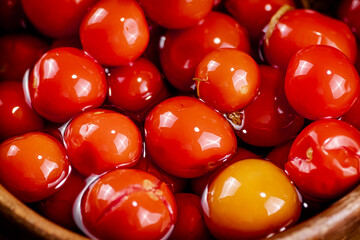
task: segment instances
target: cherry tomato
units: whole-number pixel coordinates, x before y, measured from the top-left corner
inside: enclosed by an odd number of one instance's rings
[[[22,7],[21,0],[0,0],[0,30],[11,31],[15,31],[23,29],[26,25],[25,20],[25,15]]]
[[[227,113],[237,111],[249,104],[256,97],[260,83],[260,75],[258,66],[254,60],[247,54],[236,49],[219,49],[213,51],[205,56],[201,61],[197,67],[195,75],[195,79],[197,80],[197,89],[198,97],[204,101],[207,104],[218,111]]]
[[[360,177],[360,132],[350,125],[339,120],[328,119],[314,122],[301,131],[292,145],[285,168],[291,178],[300,190],[311,197],[319,199],[333,199],[341,196],[359,183]]]
[[[241,25],[245,26],[248,31],[250,36],[254,41],[258,41],[262,38],[263,32],[263,28],[269,23],[271,18],[277,11],[280,7],[286,4],[290,6],[294,6],[295,4],[293,0],[231,0],[227,0],[225,6],[228,11]]]
[[[286,12],[277,23],[273,32],[269,38],[265,40],[264,49],[265,57],[272,66],[285,70],[290,60],[295,53],[301,49],[308,46],[318,44],[331,46],[336,48],[343,52],[348,57],[353,64],[356,58],[357,52],[356,40],[348,26],[342,22],[311,10],[305,10],[301,9]]]
[[[177,220],[173,231],[168,240],[181,240],[185,239],[190,240],[202,240],[211,239],[207,228],[204,221],[203,216],[201,205],[201,198],[196,195],[188,193],[176,193],[175,196],[178,212]]]
[[[76,229],[76,225],[73,219],[73,205],[78,195],[82,191],[86,184],[85,179],[80,175],[74,171],[72,171],[64,185],[60,187],[58,191],[49,197],[45,199],[38,203],[38,208],[41,214],[52,221],[66,228],[71,229]]]
[[[285,85],[285,90],[286,96],[290,104],[299,115],[312,120],[316,120],[324,118],[336,118],[346,113],[356,101],[359,94],[359,76],[353,65],[345,55],[335,48],[327,46],[317,45],[300,50],[291,60],[286,74]]]
[[[49,120],[55,122],[67,122],[72,116],[86,108],[92,107],[92,108],[100,106],[104,101],[106,96],[107,86],[104,69],[90,57],[81,50],[74,48],[57,48],[47,52],[39,59],[34,68],[30,77],[29,86],[30,95],[33,107],[40,115]]]
[[[243,112],[243,117],[242,128],[238,131],[236,131],[237,135],[245,142],[256,146],[275,146],[285,142],[296,135],[301,129],[304,123],[304,119],[297,114],[290,106],[286,98],[284,91],[284,85],[285,75],[279,70],[268,66],[262,65],[260,66],[261,82],[259,93],[253,102],[246,107]]]
[[[28,34],[14,34],[8,35],[0,36],[0,80],[15,80],[22,81],[23,76],[27,69],[31,68],[47,49],[48,47],[46,42],[39,38]]]
[[[233,19],[227,15],[216,12],[210,12],[205,18],[204,20],[199,21],[197,25],[183,30],[174,30],[168,31],[166,35],[160,40],[160,58],[162,67],[165,74],[170,83],[179,90],[188,91],[195,89],[195,82],[192,78],[194,77],[196,67],[204,56],[214,50],[220,48],[236,48],[247,53],[250,53],[250,45],[246,30],[242,27]]]
[[[80,29],[80,37],[84,50],[91,55],[103,65],[112,66],[125,65],[139,57],[146,49],[149,39],[149,33],[146,20],[142,10],[135,0],[101,0],[87,14],[82,21]]]
[[[50,0],[52,1],[44,0],[21,0],[24,10],[27,16],[33,25],[42,33],[47,36],[55,38],[68,37],[75,36],[78,34],[80,23],[82,19],[93,4],[94,4],[99,0]]]
[[[46,134],[39,132],[32,132],[16,137],[11,138],[5,141],[0,144],[0,183],[16,197],[25,202],[32,202],[41,200],[53,194],[64,182],[68,176],[70,169],[69,164],[64,147],[54,138]]]
[[[165,99],[168,94],[168,92],[163,80],[161,74],[155,65],[150,62],[150,61],[143,58],[139,58],[135,62],[128,66],[122,66],[111,69],[108,77],[109,93],[109,102],[127,113],[140,113],[149,109],[157,103]]]
[[[250,239],[266,237],[269,234],[279,232],[279,230],[295,223],[299,217],[301,210],[301,202],[298,194],[295,188],[284,172],[273,164],[268,161],[256,159],[246,159],[235,163],[229,166],[225,169],[212,181],[204,192],[202,199],[202,206],[204,213],[206,223],[211,233],[218,239]]]
[[[159,43],[161,36],[165,34],[166,30],[150,20],[148,20],[149,36],[149,42],[142,56],[143,57],[149,60],[158,67],[160,67],[159,45]]]
[[[223,117],[200,101],[194,98],[188,97],[174,97],[164,101],[155,107],[148,115],[145,121],[145,139],[148,152],[156,164],[165,171],[176,176],[186,178],[198,177],[205,174],[218,166],[236,152],[237,144],[236,138],[230,125]]]
[[[53,49],[63,47],[71,47],[80,49],[82,48],[81,44],[80,39],[76,38],[65,38],[55,39],[52,43],[50,47],[50,49]]]
[[[292,147],[293,140],[291,140],[289,141],[278,146],[277,146],[270,151],[266,157],[268,159],[282,169],[284,169],[284,166],[287,161],[288,161],[288,156],[290,151],[291,145]]]
[[[357,100],[350,110],[341,117],[341,121],[342,120],[346,122],[349,123],[355,127],[359,130],[360,130],[360,97],[359,95]]]
[[[202,19],[211,11],[213,4],[213,0],[152,0],[137,0],[144,9],[148,17],[160,25],[166,28],[173,29],[177,29],[186,28],[195,25],[198,21]]]
[[[140,132],[134,123],[127,117],[119,113],[108,110],[95,109],[80,114],[71,120],[64,133],[64,140],[70,161],[73,167],[86,177],[92,174],[100,174],[106,171],[121,167],[129,167],[134,166],[140,157],[142,150],[142,141]]]
[[[145,239],[149,240],[154,239],[160,239],[169,234],[175,222],[177,214],[176,203],[171,191],[166,184],[150,174],[139,170],[129,169],[122,169],[110,172],[102,176],[89,187],[81,199],[80,209],[83,222],[82,229],[89,233],[92,238],[101,239],[139,239],[137,240]]]
[[[340,19],[348,25],[357,38],[360,38],[360,1],[358,0],[342,0],[344,1],[340,1],[340,4],[338,8],[338,15],[339,19]]]

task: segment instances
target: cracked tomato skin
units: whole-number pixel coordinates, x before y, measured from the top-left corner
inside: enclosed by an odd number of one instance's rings
[[[353,64],[356,60],[357,50],[356,39],[347,25],[340,21],[311,10],[298,9],[300,10],[287,11],[279,20],[270,38],[264,43],[264,51],[265,57],[272,66],[285,70],[290,60],[295,53],[301,49],[309,46],[318,44],[331,46],[336,48],[343,52],[348,57]]]
[[[318,199],[334,199],[341,196],[359,183],[360,177],[360,132],[349,124],[339,120],[330,119],[328,120],[322,120],[314,122],[301,131],[294,141],[291,147],[287,163],[285,165],[285,169],[300,191],[313,198]]]
[[[152,0],[137,0],[144,9],[148,17],[157,23],[161,26],[170,29],[180,29],[190,27],[206,16],[211,10],[213,5],[213,0]]]
[[[83,51],[75,48],[67,47],[51,49],[41,57],[35,65],[31,74],[28,85],[33,108],[42,116],[50,121],[62,123],[68,121],[71,117],[87,108],[94,108],[102,105],[106,97],[107,91],[107,84],[104,69],[92,58]]]
[[[121,167],[131,167],[135,165],[141,156],[142,150],[142,140],[140,131],[137,127],[127,116],[110,110],[98,109],[94,109],[80,114],[71,120],[64,133],[64,139],[71,164],[80,173],[85,176],[93,174],[98,174]]]
[[[235,153],[237,148],[237,140],[230,124],[218,113],[196,98],[180,96],[168,99],[157,105],[148,115],[145,121],[145,136],[146,146],[151,157],[157,165],[165,171],[178,177],[189,178],[198,177],[205,174],[218,166],[225,161]]]
[[[110,172],[102,176],[90,185],[82,197],[80,210],[84,226],[89,233],[98,239],[123,239],[154,240],[163,238],[173,227],[175,223],[177,215],[177,211],[175,199],[171,191],[166,184],[147,172],[133,169],[123,169]]]
[[[147,23],[143,12],[141,8],[135,0],[101,0],[87,14],[82,21],[80,28],[80,39],[84,50],[87,52],[103,65],[112,66],[126,65],[139,57],[145,50],[148,44],[149,38],[149,32]]]
[[[319,45],[315,45],[300,50],[291,60],[288,67],[285,80],[285,94],[290,104],[298,114],[308,119],[313,120],[328,118],[336,118],[348,112],[357,99],[360,91],[359,82],[359,76],[357,71],[354,66],[344,54],[337,49],[329,46]]]
[[[65,149],[61,143],[51,136],[41,132],[32,132],[26,134],[8,139],[1,143],[0,148],[0,183],[16,197],[24,202],[32,202],[39,201],[55,193],[67,178],[70,171],[70,166]]]

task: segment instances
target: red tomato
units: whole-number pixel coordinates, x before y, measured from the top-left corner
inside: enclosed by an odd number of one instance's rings
[[[286,12],[280,19],[276,25],[274,30],[269,39],[265,41],[264,49],[265,57],[272,66],[285,70],[290,60],[294,54],[302,48],[317,44],[331,46],[336,48],[343,52],[348,57],[353,64],[356,60],[357,50],[356,40],[348,26],[342,22],[311,10],[305,10],[301,9]]]
[[[72,171],[64,185],[60,187],[58,191],[49,197],[45,199],[38,203],[38,207],[41,214],[52,221],[66,228],[71,229],[76,229],[76,225],[73,219],[73,206],[76,199],[80,192],[82,191],[86,184],[85,179],[80,175],[74,171]]]
[[[245,26],[248,31],[250,36],[254,41],[258,41],[262,38],[263,34],[263,28],[269,23],[271,18],[277,11],[280,7],[286,4],[292,6],[296,5],[293,0],[227,0],[225,6],[228,11],[241,25]]]
[[[201,198],[196,195],[188,193],[179,193],[175,194],[175,198],[177,206],[178,212],[177,220],[173,231],[168,240],[185,240],[183,239],[192,240],[202,240],[211,239],[210,234],[206,226],[204,221],[203,216],[201,205]]]
[[[25,15],[22,7],[21,0],[0,0],[0,30],[11,31],[21,30],[22,29],[26,26],[25,21]]]
[[[121,66],[116,68],[112,68],[108,76],[109,94],[109,102],[127,113],[140,113],[149,109],[157,103],[165,99],[168,94],[168,92],[160,72],[154,64],[144,58],[138,58],[135,62],[128,66]]]
[[[218,166],[236,152],[237,143],[236,138],[230,125],[223,117],[200,101],[194,98],[188,97],[174,97],[164,101],[155,107],[148,115],[145,121],[145,139],[148,152],[156,164],[165,171],[176,176],[187,178],[197,177],[205,174]]]
[[[153,0],[137,0],[144,9],[148,17],[160,25],[166,28],[174,29],[178,29],[185,28],[195,25],[198,21],[202,19],[211,11],[213,4],[213,0]]]
[[[247,54],[236,49],[219,49],[211,52],[204,57],[196,68],[195,78],[197,81],[197,89],[198,97],[204,101],[207,104],[218,111],[227,113],[237,111],[249,104],[256,97],[260,83],[260,75],[258,66],[254,60]]]
[[[91,55],[103,65],[112,66],[125,65],[139,57],[146,49],[149,39],[149,33],[146,20],[142,10],[135,0],[101,0],[87,14],[82,21],[80,29],[80,37],[84,50]]]
[[[80,114],[71,120],[64,133],[64,140],[72,166],[86,177],[92,174],[99,174],[120,167],[129,167],[134,166],[140,157],[142,150],[142,141],[140,131],[132,121],[127,117],[119,113],[108,110],[95,109]]]
[[[35,113],[26,103],[22,86],[20,82],[10,81],[2,81],[0,84],[0,126],[0,141],[7,138],[18,135],[33,131],[37,131],[43,129],[44,125],[42,118]]]
[[[190,91],[195,89],[195,82],[192,78],[194,77],[196,67],[204,56],[214,50],[220,48],[236,48],[247,53],[250,53],[250,45],[246,30],[242,27],[233,19],[227,15],[216,12],[210,12],[205,18],[205,19],[198,22],[198,24],[190,28],[182,30],[174,30],[168,31],[166,35],[160,40],[160,58],[163,70],[167,78],[172,85],[178,89],[184,91]]]
[[[335,48],[327,46],[317,45],[300,50],[291,60],[286,74],[285,85],[285,90],[286,96],[290,104],[299,115],[312,120],[316,120],[324,118],[336,118],[346,113],[356,101],[359,94],[359,76],[353,65],[345,55]]]
[[[92,108],[100,106],[104,101],[106,96],[107,86],[104,69],[90,57],[81,50],[73,48],[59,48],[51,50],[44,54],[36,64],[30,77],[29,87],[32,105],[39,114],[49,120],[55,122],[67,122],[72,116],[86,108],[92,107]]]
[[[22,0],[22,5],[27,16],[33,25],[42,33],[47,36],[55,38],[76,36],[78,34],[80,23],[82,19],[85,15],[91,6],[99,0],[50,0],[52,1],[44,0]]]
[[[39,38],[28,34],[19,34],[15,35],[8,35],[0,36],[0,80],[15,80],[22,81],[24,73],[30,68],[32,68],[35,63],[48,48],[46,42]]]
[[[284,166],[285,164],[288,160],[288,158],[291,146],[292,146],[293,140],[291,140],[281,145],[277,146],[270,151],[266,157],[268,159],[282,169],[284,169]]]
[[[39,132],[32,132],[16,137],[11,138],[5,141],[0,144],[0,183],[10,192],[16,197],[22,201],[27,202],[33,202],[41,200],[53,194],[64,182],[68,176],[70,169],[69,164],[64,147],[54,138],[46,134]]]
[[[290,150],[288,161],[285,165],[285,168],[291,178],[300,190],[311,197],[321,199],[334,199],[341,196],[359,183],[360,177],[360,132],[350,125],[339,120],[328,119],[314,122],[305,128],[296,138]]]
[[[359,95],[357,100],[350,110],[341,117],[341,121],[342,120],[346,122],[349,123],[355,127],[359,130],[360,130],[360,97]]]
[[[304,119],[301,117],[292,109],[287,100],[284,91],[284,85],[285,75],[279,70],[268,66],[262,65],[260,66],[261,82],[259,93],[255,100],[246,107],[243,112],[243,117],[242,128],[236,132],[241,139],[247,143],[257,146],[275,146],[285,142],[296,135],[301,129],[304,123]]]
[[[166,236],[171,230],[176,220],[177,211],[174,197],[171,191],[166,184],[150,174],[139,170],[129,169],[123,169],[110,172],[102,176],[91,185],[82,197],[80,210],[84,226],[91,237],[98,239],[121,239],[125,240],[130,239],[145,240],[160,239]]]
[[[82,48],[81,44],[80,39],[76,38],[61,38],[59,39],[55,39],[52,43],[50,47],[50,49],[53,49],[63,47],[72,47],[80,49]]]
[[[344,0],[342,1],[341,1],[339,6],[338,9],[338,15],[339,19],[340,19],[348,25],[357,38],[360,38],[360,0]]]

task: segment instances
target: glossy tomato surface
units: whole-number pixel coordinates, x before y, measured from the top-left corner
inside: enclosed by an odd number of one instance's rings
[[[292,145],[285,168],[290,177],[301,191],[313,198],[322,199],[334,199],[341,196],[359,183],[360,177],[360,132],[349,124],[338,120],[329,119],[317,121],[311,124],[301,131]]]
[[[151,157],[158,166],[164,170],[176,176],[187,178],[197,177],[205,174],[215,168],[229,157],[235,153],[237,146],[236,138],[230,125],[223,117],[200,101],[194,98],[188,97],[174,97],[164,101],[155,107],[148,115],[145,122],[145,136],[146,146]]]
[[[219,49],[213,51],[205,56],[200,62],[196,69],[195,78],[197,82],[197,89],[198,97],[204,101],[207,104],[218,111],[227,113],[240,110],[251,102],[255,97],[257,95],[260,84],[260,73],[257,63],[247,54],[236,49]]]
[[[360,38],[360,1],[358,0],[345,0],[341,1],[339,6],[338,9],[338,17],[349,26],[357,38]]]
[[[356,59],[357,51],[356,39],[347,25],[340,21],[311,10],[306,10],[301,9],[297,10],[289,11],[282,16],[276,25],[274,30],[270,37],[265,42],[264,49],[265,57],[272,66],[286,70],[288,64],[293,55],[302,48],[312,45],[326,45],[334,47],[341,51],[354,63]]]
[[[54,138],[46,134],[39,132],[32,132],[16,137],[11,138],[1,143],[0,148],[0,183],[10,192],[16,197],[22,201],[27,202],[33,202],[41,200],[56,192],[57,188],[61,186],[68,176],[70,169],[69,164],[64,147]]]
[[[47,36],[55,38],[76,36],[78,33],[81,20],[94,3],[95,3],[99,0],[54,0],[50,1],[46,0],[22,0],[22,5],[25,12],[27,16],[33,25],[42,33]]]
[[[149,39],[149,35],[148,26],[144,14],[142,10],[135,0],[102,0],[95,5],[82,20],[80,31],[80,37],[83,48],[86,51],[103,65],[112,66],[125,65],[139,57],[143,53],[147,46]]]
[[[144,9],[148,17],[163,27],[171,29],[180,29],[189,27],[196,24],[200,20],[206,16],[211,10],[213,5],[213,0],[152,0],[137,0]]]
[[[289,104],[285,96],[284,87],[285,76],[283,72],[270,66],[260,65],[261,83],[259,92],[254,101],[247,106],[243,112],[243,125],[241,129],[235,133],[244,141],[252,145],[259,146],[275,146],[285,142],[296,135],[301,129],[304,123],[304,119],[295,112]]]
[[[43,119],[32,110],[28,105],[25,100],[24,92],[21,83],[16,81],[0,81],[0,86],[0,140],[33,131],[43,130],[44,125]]]
[[[10,34],[6,35],[0,36],[0,80],[15,80],[22,81],[24,74],[28,69],[33,67],[36,62],[48,48],[48,46],[46,42],[40,38],[33,36],[29,34]]]
[[[212,11],[204,19],[198,22],[195,26],[182,30],[171,30],[167,32],[160,42],[160,58],[162,67],[168,81],[176,88],[183,91],[190,91],[195,89],[195,82],[192,78],[194,77],[196,67],[204,56],[214,50],[220,48],[234,48],[249,53],[250,51],[250,45],[246,30],[237,23],[234,19],[227,15]]]
[[[245,159],[237,162],[229,166],[220,173],[216,177],[209,185],[202,197],[202,206],[204,213],[206,223],[211,233],[218,239],[256,239],[265,237],[269,234],[278,232],[281,228],[285,228],[292,224],[296,223],[301,211],[301,202],[298,194],[294,186],[283,171],[268,161],[256,159]]]
[[[80,210],[84,226],[90,234],[91,238],[104,239],[139,239],[154,240],[163,238],[172,229],[177,217],[177,210],[175,200],[171,191],[166,184],[150,174],[139,170],[129,169],[123,169],[110,172],[102,176],[90,185],[90,186],[82,197]]]
[[[142,140],[140,132],[136,125],[126,116],[110,110],[95,109],[80,114],[71,120],[65,131],[64,140],[71,164],[78,171],[85,176],[93,174],[100,174],[106,171],[121,167],[130,167],[134,166],[140,157],[142,150]]]
[[[65,122],[71,118],[75,114],[80,112],[86,108],[92,108],[100,106],[104,102],[107,91],[107,84],[104,71],[102,67],[83,51],[75,48],[57,48],[46,52],[37,62],[30,76],[28,85],[33,108],[42,116],[47,119],[54,122]]]
[[[285,85],[285,94],[290,104],[298,114],[311,120],[316,120],[324,118],[336,118],[346,113],[356,101],[359,94],[359,76],[354,66],[345,55],[335,48],[327,46],[316,45],[300,50],[291,60],[286,74]]]

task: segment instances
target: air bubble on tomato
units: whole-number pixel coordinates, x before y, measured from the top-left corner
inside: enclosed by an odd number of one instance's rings
[[[294,141],[291,147],[287,163],[285,165],[285,169],[296,186],[303,192],[313,198],[318,199],[334,199],[343,195],[358,184],[360,180],[360,132],[349,124],[339,120],[331,119],[315,121],[301,131]]]
[[[271,35],[266,40],[265,38],[264,51],[265,57],[272,66],[285,70],[287,67],[290,60],[295,53],[301,49],[313,45],[326,45],[334,47],[343,52],[350,60],[353,64],[356,61],[357,49],[356,39],[347,25],[340,21],[329,17],[312,10],[299,9],[286,12],[281,17],[277,23]]]
[[[198,82],[196,86],[198,97],[211,107],[221,112],[226,113],[237,111],[243,108],[251,102],[255,97],[257,95],[260,84],[260,73],[257,63],[247,54],[236,49],[219,49],[211,52],[204,57],[197,66],[194,80]]]
[[[176,88],[182,91],[191,91],[195,89],[195,82],[193,79],[197,65],[205,55],[216,49],[223,48],[235,48],[246,53],[250,53],[250,45],[246,30],[237,23],[234,19],[227,15],[217,12],[212,11],[202,20],[195,26],[181,30],[170,30],[160,39],[160,58],[162,67],[168,81]]]
[[[301,211],[301,199],[296,189],[284,172],[269,161],[257,159],[246,159],[237,162],[229,166],[220,173],[215,178],[208,186],[205,190],[202,197],[202,206],[206,223],[211,233],[218,239],[249,239],[262,238],[275,233],[282,231],[297,221]]]
[[[97,3],[87,14],[83,19],[80,28],[80,39],[84,50],[92,56],[103,65],[110,66],[114,66],[125,65],[137,59],[145,50],[148,44],[149,38],[149,32],[147,23],[143,12],[141,8],[135,0],[102,0]]]
[[[17,198],[24,202],[34,202],[44,199],[54,193],[66,180],[71,170],[65,149],[62,144],[52,137],[44,133],[38,132],[33,132],[10,138],[0,144],[0,183]]]
[[[74,213],[75,221],[79,228],[90,237],[96,239],[155,239],[164,239],[168,237],[174,226],[177,216],[177,211],[175,199],[171,191],[166,184],[150,174],[139,170],[131,169],[119,169],[107,173],[92,181],[87,189],[79,195],[74,205]]]
[[[85,176],[93,174],[99,174],[116,168],[125,167],[131,167],[135,165],[140,157],[142,152],[142,140],[140,131],[134,123],[126,116],[110,110],[100,109],[94,109],[85,112],[78,115],[70,121],[65,130],[64,137],[64,142],[68,153],[69,159],[72,165],[77,171]]]
[[[55,122],[67,122],[71,117],[87,108],[94,108],[102,105],[106,97],[107,91],[107,84],[104,69],[92,58],[83,51],[75,48],[66,47],[62,48],[53,49],[45,53],[38,61],[35,65],[30,76],[28,86],[31,99],[31,103],[36,112],[48,120]]]
[[[147,116],[145,123],[145,138],[146,146],[151,157],[158,166],[165,171],[178,177],[189,178],[201,176],[214,169],[220,165],[235,153],[237,147],[237,143],[235,135],[229,123],[218,113],[196,98],[180,96],[171,98],[164,101],[157,105]]]
[[[315,45],[300,50],[291,60],[288,67],[285,80],[285,94],[290,104],[297,113],[306,118],[312,120],[316,120],[326,118],[336,118],[348,112],[357,99],[360,90],[359,85],[359,76],[354,66],[342,52],[335,48],[329,46],[319,45]]]

